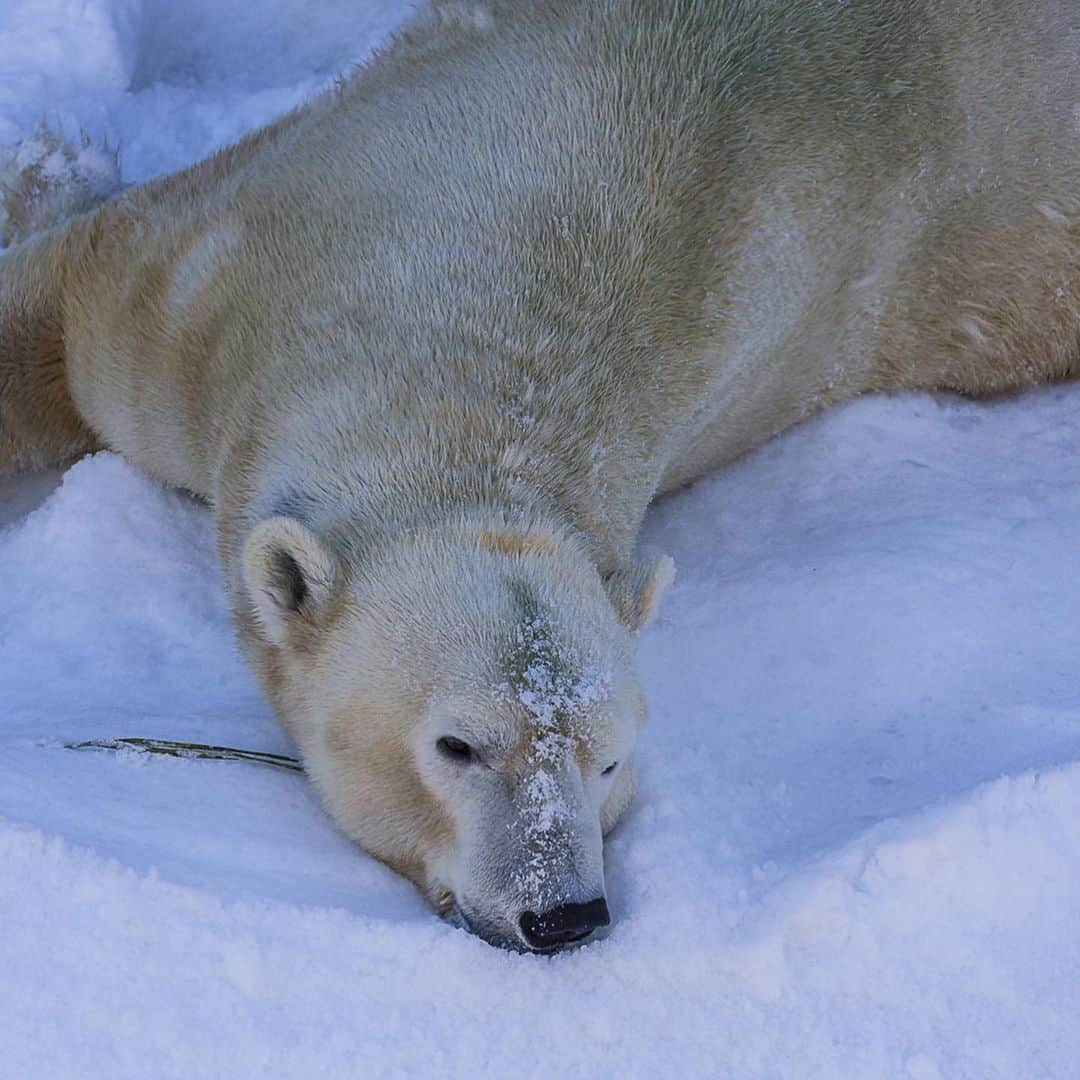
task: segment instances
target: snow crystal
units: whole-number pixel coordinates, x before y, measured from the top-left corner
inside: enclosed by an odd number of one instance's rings
[[[546,612],[539,610],[532,595],[523,590],[519,598],[524,618],[517,624],[507,663],[512,672],[511,681],[498,688],[497,695],[521,703],[533,729],[517,795],[517,819],[513,826],[516,841],[527,854],[524,868],[515,872],[515,887],[532,910],[542,910],[553,902],[551,893],[558,885],[553,871],[565,854],[572,815],[563,791],[576,745],[590,738],[597,708],[610,696],[611,675],[601,664],[583,658],[568,641],[561,641]]]

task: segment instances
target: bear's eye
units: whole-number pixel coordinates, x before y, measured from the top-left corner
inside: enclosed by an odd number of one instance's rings
[[[473,759],[473,750],[467,743],[455,737],[446,736],[439,739],[436,744],[439,751],[444,757],[457,762],[466,763]]]
[[[606,776],[611,775],[618,766],[618,762],[614,762],[604,769],[602,771],[601,775]]]

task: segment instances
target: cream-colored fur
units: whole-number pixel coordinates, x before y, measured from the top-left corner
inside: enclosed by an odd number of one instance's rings
[[[1080,327],[1080,31],[1073,0],[849,0],[844,4],[757,0],[510,0],[490,4],[438,3],[344,86],[189,170],[128,192],[16,248],[0,262],[0,468],[59,462],[100,443],[213,503],[240,638],[332,814],[345,831],[491,940],[521,944],[520,915],[603,895],[600,833],[618,818],[634,789],[629,759],[644,710],[633,666],[633,639],[672,575],[667,561],[634,566],[634,541],[648,502],[830,403],[868,391],[915,387],[991,394],[1074,373]]]

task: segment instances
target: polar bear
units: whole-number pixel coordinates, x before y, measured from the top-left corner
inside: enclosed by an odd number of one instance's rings
[[[0,262],[0,469],[58,464],[102,445],[212,503],[239,639],[335,822],[369,852],[412,879],[436,907],[494,943],[545,952],[582,940],[608,921],[601,841],[633,796],[633,749],[646,714],[633,649],[672,575],[670,560],[634,561],[634,541],[648,504],[830,403],[871,391],[922,388],[986,395],[1074,373],[1080,337],[1080,30],[1073,0],[851,0],[844,4],[794,4],[769,0],[507,0],[490,4],[436,3],[342,86],[186,171],[124,192],[22,240]],[[26,207],[33,184],[9,189],[9,220],[40,221]]]

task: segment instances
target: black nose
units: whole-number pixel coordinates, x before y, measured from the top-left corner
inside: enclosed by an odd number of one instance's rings
[[[539,950],[550,950],[585,939],[596,928],[609,925],[610,919],[605,899],[601,897],[584,904],[565,904],[538,915],[530,911],[525,912],[519,919],[519,925],[526,941],[531,948]]]

